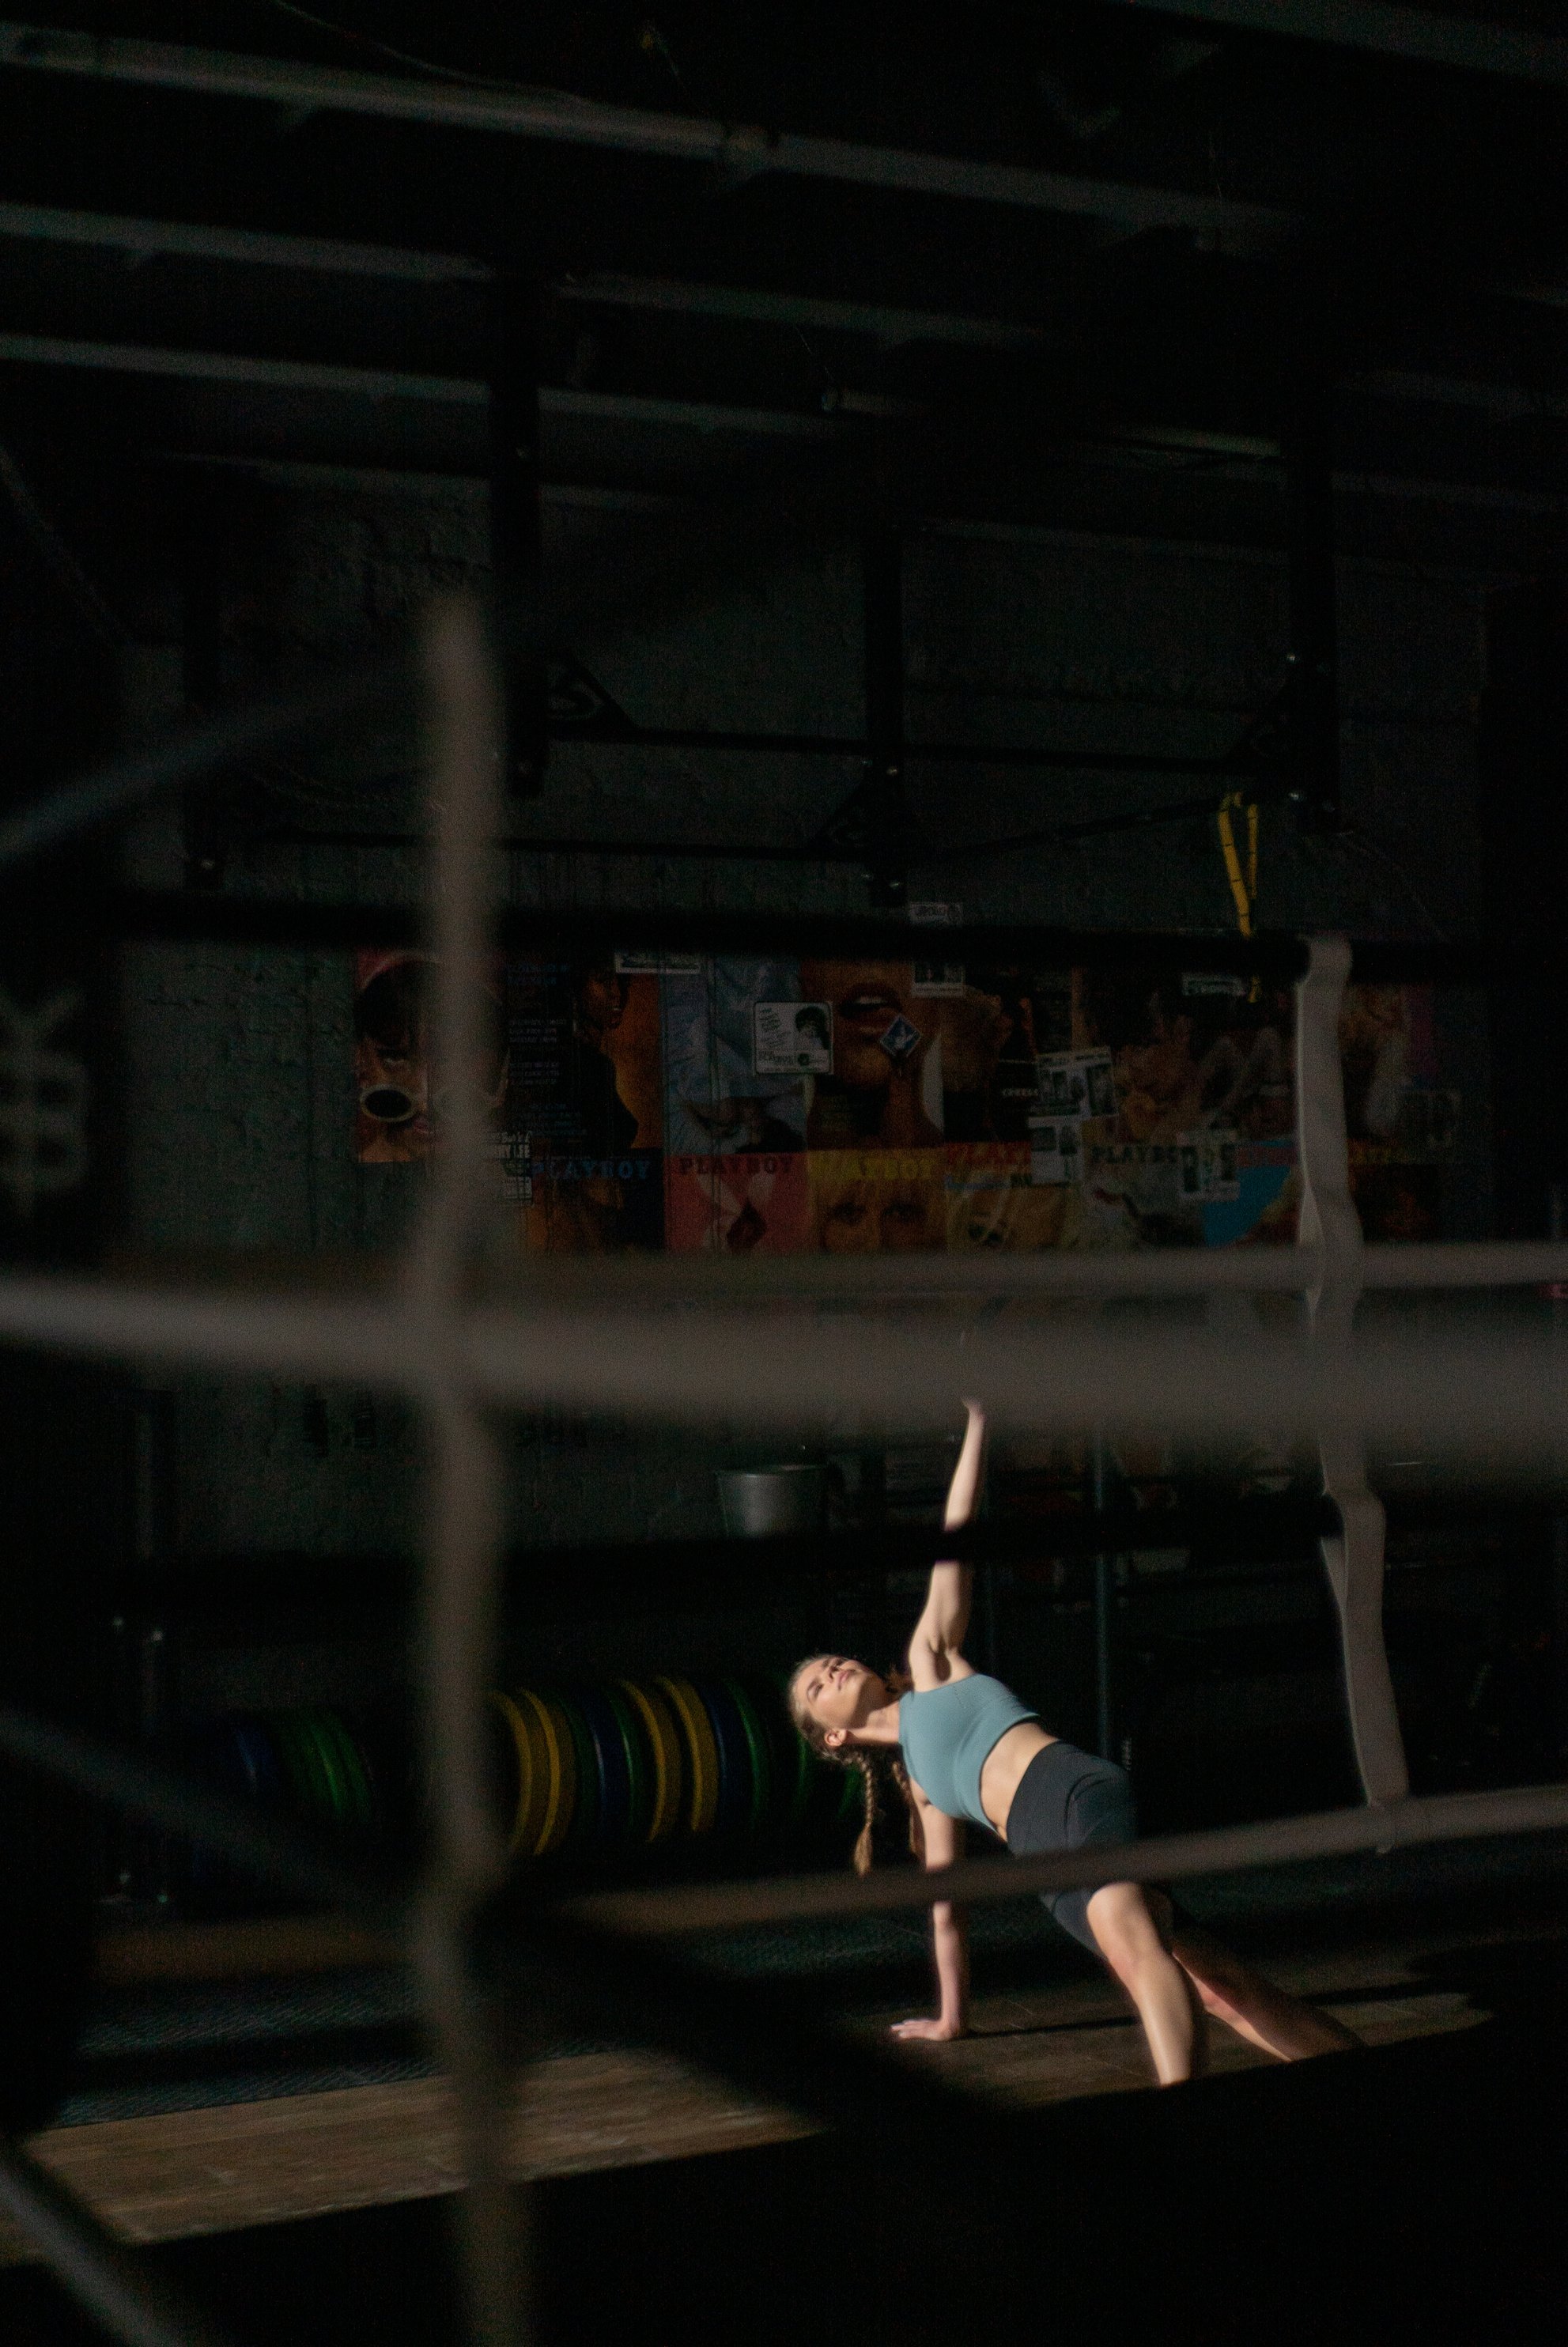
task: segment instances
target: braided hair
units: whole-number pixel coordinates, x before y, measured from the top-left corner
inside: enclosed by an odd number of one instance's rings
[[[897,1788],[907,1810],[909,1850],[917,1860],[924,1857],[924,1834],[909,1777],[897,1748],[849,1745],[835,1748],[825,1744],[826,1730],[807,1712],[799,1692],[799,1683],[806,1665],[802,1664],[792,1676],[788,1695],[789,1710],[795,1730],[817,1758],[861,1775],[864,1799],[863,1823],[854,1849],[853,1862],[857,1875],[867,1875],[873,1864],[873,1836],[882,1780],[889,1777]],[[910,1691],[914,1683],[905,1672],[890,1667],[881,1675],[890,1693],[896,1696]]]

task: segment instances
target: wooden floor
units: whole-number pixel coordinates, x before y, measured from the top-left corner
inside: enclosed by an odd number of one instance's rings
[[[54,2129],[33,2139],[37,2157],[128,2240],[157,2241],[451,2192],[461,2185],[453,2109],[445,2083],[434,2079]],[[671,2060],[640,2052],[558,2056],[538,2065],[522,2082],[515,2116],[518,2173],[561,2175],[752,2147],[812,2132],[810,2122]],[[1151,2082],[1142,2036],[1112,1983],[1089,1979],[1035,1993],[976,2000],[973,2035],[950,2045],[908,2048],[906,2059],[928,2065],[982,2098],[1025,2106],[1142,2087]],[[1471,2027],[1490,2016],[1464,1990],[1434,1986],[1425,1957],[1513,1935],[1450,1932],[1269,1967],[1280,1983],[1317,2000],[1374,2045]],[[1251,2067],[1267,2059],[1211,2024],[1211,2067]],[[0,2229],[0,2261],[15,2262],[29,2254],[17,2235]]]

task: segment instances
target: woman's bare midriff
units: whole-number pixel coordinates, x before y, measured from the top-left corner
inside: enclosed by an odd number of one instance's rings
[[[1022,1721],[1007,1730],[994,1746],[983,1764],[980,1780],[980,1804],[997,1833],[1006,1841],[1006,1828],[1012,1803],[1021,1778],[1039,1751],[1058,1739],[1032,1721]]]

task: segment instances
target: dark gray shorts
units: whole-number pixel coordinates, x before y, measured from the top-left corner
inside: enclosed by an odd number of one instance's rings
[[[1041,1855],[1093,1844],[1128,1842],[1137,1838],[1137,1821],[1130,1778],[1122,1768],[1059,1739],[1041,1748],[1020,1779],[1008,1816],[1008,1847],[1014,1856]],[[1041,1894],[1042,1901],[1059,1925],[1095,1955],[1101,1954],[1086,1913],[1093,1888]]]

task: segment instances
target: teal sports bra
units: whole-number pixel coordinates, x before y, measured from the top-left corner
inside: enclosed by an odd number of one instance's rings
[[[904,1694],[898,1706],[900,1741],[907,1772],[928,1799],[941,1811],[994,1831],[979,1800],[983,1764],[1002,1736],[1013,1726],[1040,1717],[998,1679],[978,1673],[935,1688]]]

